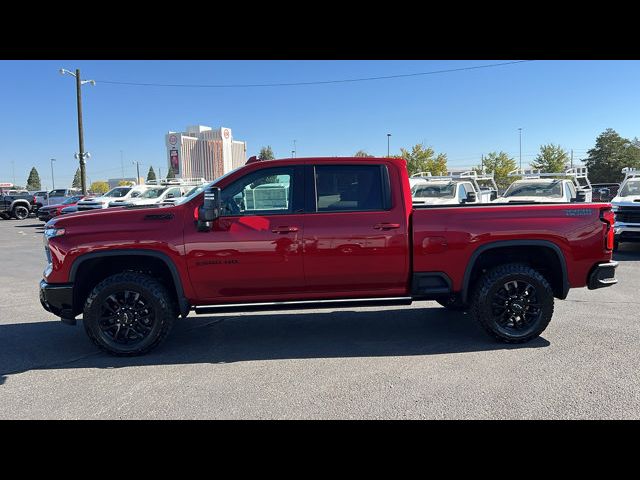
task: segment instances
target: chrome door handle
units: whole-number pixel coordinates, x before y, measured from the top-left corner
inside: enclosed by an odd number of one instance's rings
[[[279,226],[272,229],[273,234],[274,233],[293,233],[299,231],[298,227],[294,226]]]
[[[374,225],[373,229],[382,230],[387,230],[400,228],[400,224],[396,223],[381,223]]]

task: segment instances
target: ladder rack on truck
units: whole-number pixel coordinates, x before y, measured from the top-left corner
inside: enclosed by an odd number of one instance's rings
[[[411,175],[410,179],[421,179],[426,181],[441,180],[466,180],[472,183],[477,192],[484,190],[495,191],[497,195],[498,189],[497,185],[495,182],[494,173],[490,172],[488,173],[484,171],[481,174],[474,170],[458,170],[456,171],[448,171],[446,175],[435,176],[430,173],[432,172],[421,172]],[[480,182],[487,184],[489,188],[482,188]]]
[[[588,167],[577,167],[568,169],[564,172],[546,173],[542,173],[540,169],[517,169],[512,171],[507,175],[510,177],[520,177],[522,179],[560,178],[569,177],[578,189],[587,190],[592,189],[588,176]],[[640,177],[640,172],[637,173]]]

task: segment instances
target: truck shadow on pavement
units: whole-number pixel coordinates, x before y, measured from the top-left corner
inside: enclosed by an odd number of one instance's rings
[[[493,341],[475,323],[468,314],[447,311],[442,308],[408,308],[379,311],[339,311],[287,313],[280,312],[255,314],[194,317],[177,321],[166,342],[147,355],[127,358],[114,357],[100,351],[90,343],[80,322],[74,327],[63,325],[56,321],[0,325],[0,386],[9,375],[35,370],[97,368],[204,363],[215,364],[264,360],[432,355],[497,350],[539,348],[551,345],[542,337],[521,345],[511,345]]]

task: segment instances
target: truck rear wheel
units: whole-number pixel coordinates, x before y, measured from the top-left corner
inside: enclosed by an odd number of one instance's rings
[[[523,343],[537,337],[545,330],[551,319],[554,308],[554,298],[552,289],[549,283],[539,272],[524,264],[513,263],[499,266],[487,272],[480,279],[475,288],[471,307],[472,314],[481,326],[492,336],[503,342],[512,343]]]
[[[22,205],[18,205],[13,208],[11,215],[15,218],[19,220],[23,220],[27,218],[29,215],[29,209],[26,207]]]
[[[119,356],[132,356],[146,353],[159,345],[167,336],[177,315],[177,310],[171,296],[163,284],[148,275],[132,272],[125,272],[110,276],[97,285],[91,292],[84,305],[83,322],[87,335],[101,349],[111,354]]]

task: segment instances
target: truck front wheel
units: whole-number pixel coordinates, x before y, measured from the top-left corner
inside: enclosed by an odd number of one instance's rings
[[[26,219],[29,215],[29,210],[27,207],[20,205],[13,207],[12,214],[12,216],[18,220],[22,220]]]
[[[554,298],[552,289],[549,283],[539,272],[524,264],[513,263],[499,266],[485,273],[476,284],[472,302],[472,315],[489,334],[501,341],[509,343],[523,343],[537,337],[545,330],[551,319],[554,308]]]
[[[101,349],[111,354],[121,356],[132,356],[147,353],[161,343],[167,336],[177,315],[175,303],[164,285],[154,278],[147,275],[133,272],[126,272],[113,275],[100,282],[91,292],[84,305],[83,322],[85,330],[91,340]]]

